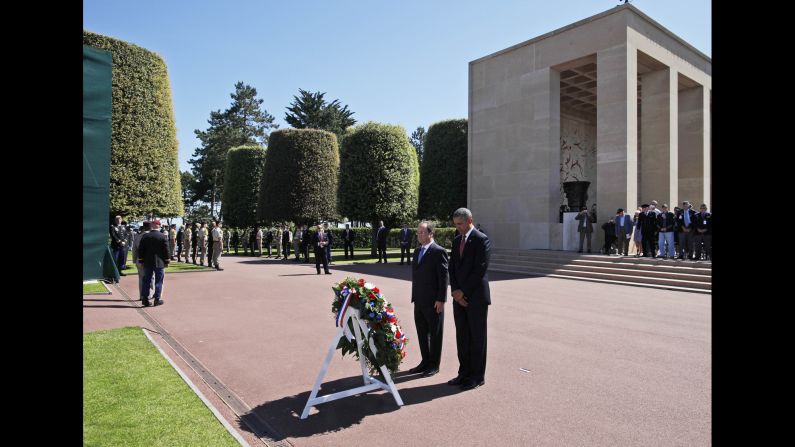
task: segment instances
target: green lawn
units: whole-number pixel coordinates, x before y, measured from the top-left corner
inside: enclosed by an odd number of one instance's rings
[[[105,294],[109,293],[108,289],[100,282],[95,282],[93,283],[83,284],[83,294],[96,294],[98,293]]]
[[[191,263],[187,263],[174,261],[171,261],[169,265],[165,270],[165,273],[173,273],[195,271],[207,271],[214,270],[206,266],[195,265]],[[137,270],[136,265],[130,261],[127,265],[128,265],[129,269],[121,271],[124,273],[130,275],[137,275]],[[223,261],[218,261],[221,263]]]
[[[139,327],[128,327],[119,329],[91,332],[83,335],[83,426],[84,446],[174,446],[178,445],[217,446],[239,446],[237,442],[145,336]]]

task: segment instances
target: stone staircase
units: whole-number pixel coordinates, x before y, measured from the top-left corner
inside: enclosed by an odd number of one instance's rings
[[[534,276],[545,276],[617,284],[711,294],[711,261],[667,260],[648,258],[636,258],[632,256],[609,256],[598,254],[579,254],[574,252],[542,250],[493,249],[490,260],[489,271],[513,273]]]

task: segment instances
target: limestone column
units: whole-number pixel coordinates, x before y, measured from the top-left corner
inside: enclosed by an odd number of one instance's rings
[[[518,206],[522,208],[527,207],[530,217],[528,221],[520,222],[519,248],[528,249],[562,249],[561,229],[559,222],[560,168],[560,72],[546,67],[521,76],[522,97],[529,97],[531,115],[531,119],[526,128],[520,130],[520,135],[528,140],[528,152],[524,154],[528,169],[523,180],[519,181],[519,185],[524,190],[522,194],[527,202]]]
[[[679,136],[679,196],[681,200],[689,200],[692,204],[696,211],[705,198],[705,149],[705,127],[704,90],[703,86],[699,86],[679,91],[679,112],[678,119],[680,131]]]
[[[641,74],[641,111],[640,115],[641,127],[639,200],[646,203],[656,199],[660,204],[668,203],[671,210],[678,200],[677,193],[679,180],[678,145],[678,75],[675,70],[668,68]]]
[[[617,208],[634,209],[638,205],[637,186],[637,49],[628,43],[597,52],[597,121],[596,125],[597,143],[597,196],[599,239],[603,239],[601,226],[609,217],[614,216]]]

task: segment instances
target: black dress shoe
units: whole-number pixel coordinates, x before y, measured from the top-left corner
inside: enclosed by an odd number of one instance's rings
[[[458,376],[448,381],[447,384],[452,386],[456,386],[460,385],[465,382],[463,381],[465,380],[462,376]]]
[[[162,304],[164,304],[163,300],[159,299],[156,299],[154,302],[154,306],[164,305]]]
[[[151,306],[150,301],[147,299],[142,299],[141,302],[143,307],[147,307]]]
[[[431,377],[439,373],[439,369],[437,368],[433,368],[425,371],[422,375],[422,377]]]
[[[485,384],[484,380],[477,381],[469,380],[468,380],[461,384],[461,390],[464,391],[474,389],[481,386]]]
[[[426,370],[426,365],[422,363],[417,366],[409,370],[409,373],[413,374],[423,372]]]

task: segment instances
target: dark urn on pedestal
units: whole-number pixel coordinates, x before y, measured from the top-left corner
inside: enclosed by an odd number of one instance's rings
[[[563,182],[563,188],[568,200],[568,206],[571,211],[578,211],[585,206],[589,195],[587,193],[590,182],[588,181],[570,181],[568,182]]]

